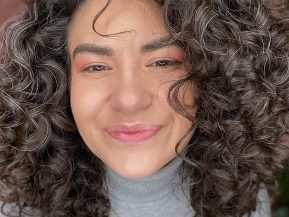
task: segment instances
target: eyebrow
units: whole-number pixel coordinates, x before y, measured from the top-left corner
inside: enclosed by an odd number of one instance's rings
[[[164,47],[175,46],[182,48],[180,47],[182,47],[180,43],[178,41],[174,40],[173,41],[171,37],[167,37],[163,38],[160,38],[152,41],[144,45],[140,48],[140,52],[142,53],[146,53],[155,51]]]
[[[76,55],[80,53],[91,53],[102,56],[113,56],[114,54],[113,49],[107,46],[103,46],[92,44],[80,44],[74,49],[72,57],[75,58]]]
[[[72,57],[75,58],[76,55],[80,53],[91,53],[102,56],[113,56],[114,52],[112,48],[108,46],[104,46],[93,44],[80,44],[74,49]],[[155,51],[164,47],[175,46],[181,47],[180,43],[175,40],[173,40],[169,37],[164,37],[166,38],[160,38],[149,42],[140,47],[140,52],[142,53],[146,53]]]

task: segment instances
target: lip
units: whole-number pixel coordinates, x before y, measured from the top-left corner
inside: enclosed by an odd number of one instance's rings
[[[106,128],[105,129],[105,133],[106,132],[114,139],[122,143],[129,144],[139,144],[144,142],[155,136],[160,130],[163,126],[162,125],[142,124],[119,124]]]

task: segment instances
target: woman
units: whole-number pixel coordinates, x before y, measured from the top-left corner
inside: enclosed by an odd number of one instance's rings
[[[28,8],[19,20],[7,27],[2,37],[0,110],[1,138],[0,155],[1,199],[4,213],[15,211],[17,216],[122,216],[198,216],[202,217],[261,216],[270,216],[269,204],[266,189],[270,189],[275,174],[282,166],[288,131],[288,94],[289,86],[287,29],[281,21],[270,16],[267,8],[259,0],[241,1],[166,0],[162,1],[142,0],[89,0],[28,1]]]

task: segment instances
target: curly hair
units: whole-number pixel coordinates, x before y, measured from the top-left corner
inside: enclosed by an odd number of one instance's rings
[[[275,175],[283,167],[284,151],[288,151],[289,109],[289,76],[287,27],[282,19],[272,17],[269,10],[261,0],[157,0],[163,9],[168,31],[183,46],[190,69],[186,76],[171,86],[167,99],[170,106],[182,115],[193,120],[179,98],[179,90],[184,85],[197,84],[198,89],[196,130],[189,144],[184,163],[191,181],[190,188],[191,204],[198,217],[237,217],[255,210],[258,190],[264,185],[269,189],[273,188]],[[103,163],[88,149],[77,131],[71,112],[69,94],[70,66],[67,51],[67,32],[74,13],[85,0],[35,0],[27,2],[27,8],[17,20],[7,25],[1,35],[0,66],[0,200],[6,203],[15,203],[20,217],[25,213],[32,216],[31,209],[38,212],[37,216],[50,217],[67,217],[108,216],[110,205],[105,187]]]

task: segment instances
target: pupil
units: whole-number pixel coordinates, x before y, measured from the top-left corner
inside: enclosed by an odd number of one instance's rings
[[[163,60],[164,61],[159,61],[159,65],[162,66],[166,65],[167,63],[167,61]]]
[[[94,67],[96,68],[95,69],[99,71],[103,69],[103,66],[99,65],[98,65]]]

